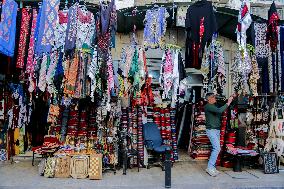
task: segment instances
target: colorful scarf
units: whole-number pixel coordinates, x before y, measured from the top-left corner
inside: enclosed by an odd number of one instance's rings
[[[6,55],[11,57],[14,56],[15,41],[16,27],[16,21],[18,5],[17,4],[14,0],[3,0],[2,5],[2,9],[0,27],[0,52]]]
[[[20,47],[18,53],[16,67],[22,69],[23,69],[24,65],[24,61],[25,57],[26,49],[27,38],[29,34],[29,25],[31,17],[31,14],[28,9],[24,8],[22,10],[21,28],[20,32],[19,47]]]
[[[33,9],[33,16],[31,30],[30,39],[29,43],[28,54],[26,68],[26,73],[30,74],[29,75],[29,77],[33,76],[34,70],[34,56],[35,40],[35,32],[37,20],[37,10],[35,9]]]

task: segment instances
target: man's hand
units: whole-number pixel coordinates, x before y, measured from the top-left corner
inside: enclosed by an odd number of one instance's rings
[[[229,98],[227,104],[229,106],[233,100],[235,98],[232,96],[230,97]]]

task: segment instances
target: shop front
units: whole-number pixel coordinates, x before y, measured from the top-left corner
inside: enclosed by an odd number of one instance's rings
[[[27,152],[32,152],[33,160],[38,156],[42,157],[39,166],[39,174],[46,177],[103,179],[103,172],[121,169],[125,175],[129,167],[148,168],[155,164],[166,170],[166,178],[171,178],[167,169],[180,159],[180,154],[196,160],[208,160],[212,147],[206,133],[204,106],[207,102],[203,99],[208,92],[216,94],[218,107],[226,103],[226,99],[233,93],[237,96],[221,117],[220,140],[221,151],[216,164],[239,172],[244,164],[255,168],[266,167],[265,172],[270,173],[278,172],[279,161],[283,161],[283,133],[282,120],[284,81],[282,74],[284,64],[282,50],[284,46],[283,37],[284,33],[274,4],[271,5],[268,21],[249,14],[245,0],[240,12],[226,8],[214,8],[211,2],[200,1],[183,6],[176,4],[159,4],[126,8],[117,11],[114,2],[102,1],[98,6],[81,1],[72,3],[49,0],[38,2],[5,0],[2,5],[1,17],[4,23],[0,27],[1,76],[0,81],[0,161],[7,161]],[[170,187],[170,181],[166,179],[166,185]]]

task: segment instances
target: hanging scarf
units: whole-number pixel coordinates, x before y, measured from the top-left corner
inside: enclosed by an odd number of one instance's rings
[[[40,69],[38,86],[41,91],[44,92],[46,88],[46,73],[48,61],[48,56],[45,54],[44,53],[42,60]]]
[[[273,2],[270,7],[269,11],[268,12],[268,24],[266,38],[266,39],[268,43],[269,41],[272,52],[276,52],[275,51],[277,47],[278,39],[278,29],[277,27],[279,23],[280,19],[278,14],[277,11],[275,3]]]
[[[46,76],[46,80],[48,88],[47,89],[50,94],[55,93],[56,90],[53,82],[54,81],[54,77],[58,61],[58,53],[59,52],[55,51],[51,53],[50,58],[50,64],[48,68]]]
[[[35,40],[35,32],[37,20],[37,10],[35,9],[33,9],[33,16],[31,30],[29,45],[28,52],[27,62],[26,69],[26,73],[29,74],[29,77],[32,77],[34,73],[34,56]]]
[[[108,102],[110,102],[111,92],[114,88],[114,82],[113,67],[112,58],[110,55],[108,62],[107,60],[108,72],[108,81],[107,79],[108,83],[107,90],[108,98]]]
[[[14,55],[15,42],[16,28],[16,23],[18,4],[13,0],[3,0],[2,5],[1,19],[0,26],[0,52],[8,56],[13,57]]]
[[[55,29],[58,22],[59,22],[58,17],[58,13],[60,0],[43,0],[43,2],[41,10],[40,24],[38,32],[38,36],[36,44],[36,53],[38,54],[47,53],[51,52],[53,46],[55,42],[55,38],[54,29]]]
[[[76,85],[77,76],[78,72],[79,61],[78,52],[75,52],[75,56],[74,56],[73,60],[68,59],[67,62],[67,67],[66,76],[65,74],[66,81],[64,91],[65,94],[73,96],[74,94],[75,89]]]
[[[18,51],[17,61],[16,66],[18,68],[23,69],[24,65],[24,61],[25,57],[26,49],[27,38],[29,33],[29,27],[31,16],[31,14],[28,9],[24,8],[22,10],[21,30],[20,31],[19,47],[20,47]]]

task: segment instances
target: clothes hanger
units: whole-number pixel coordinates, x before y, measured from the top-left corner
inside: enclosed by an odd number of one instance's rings
[[[65,0],[65,6],[63,10],[61,11],[66,12],[70,11],[69,10],[67,4],[68,6],[68,0]]]

